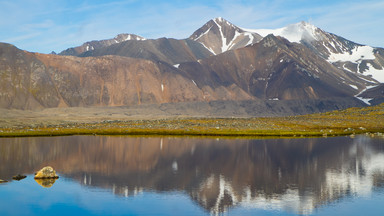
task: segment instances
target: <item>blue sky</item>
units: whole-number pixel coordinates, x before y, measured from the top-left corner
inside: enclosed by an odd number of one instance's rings
[[[302,21],[307,21],[321,28],[326,31],[334,33],[358,43],[374,46],[384,47],[384,0],[253,0],[212,0],[208,1],[200,0],[181,1],[129,0],[14,0],[0,0],[0,42],[11,43],[24,50],[46,53],[53,51],[59,52],[67,48],[80,45],[86,41],[112,38],[119,33],[133,33],[148,38],[166,37],[179,39],[188,37],[197,29],[211,19],[217,17],[222,17],[240,27],[249,28],[277,28]]]

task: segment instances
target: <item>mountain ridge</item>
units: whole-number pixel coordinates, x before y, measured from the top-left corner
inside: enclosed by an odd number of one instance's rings
[[[86,42],[80,46],[71,48],[69,48],[60,52],[59,55],[72,55],[76,56],[88,51],[116,44],[126,41],[134,40],[137,41],[141,41],[146,40],[145,38],[134,34],[130,34],[124,33],[123,34],[119,34],[115,37],[112,39],[97,40]]]
[[[207,50],[199,43],[188,39],[180,40],[169,38],[161,38],[157,39],[150,39],[143,41],[126,41],[108,46],[99,48],[94,50],[90,50],[86,52],[81,53],[78,57],[94,57],[108,55],[115,55],[128,57],[145,59],[155,61],[161,61],[166,62],[172,65],[178,64],[184,62],[193,61],[210,56],[212,54]]]

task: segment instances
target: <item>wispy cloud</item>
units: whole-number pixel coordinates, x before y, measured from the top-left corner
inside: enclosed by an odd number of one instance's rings
[[[34,38],[40,35],[40,33],[37,32],[33,33],[32,33],[19,36],[7,38],[3,40],[9,43],[11,43],[25,40],[29,39]]]
[[[25,24],[20,26],[20,29],[24,31],[32,31],[41,29],[42,30],[52,28],[56,25],[55,24],[52,20],[43,20],[43,21],[35,23],[31,23]]]

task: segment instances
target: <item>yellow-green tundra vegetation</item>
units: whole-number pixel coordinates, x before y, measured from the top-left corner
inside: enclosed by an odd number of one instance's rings
[[[73,135],[158,135],[221,136],[280,136],[285,137],[318,136],[334,136],[343,135],[366,134],[383,136],[384,130],[384,103],[379,105],[362,108],[350,108],[345,110],[297,116],[283,117],[234,118],[205,118],[177,117],[158,119],[137,120],[129,119],[98,119],[90,121],[68,120],[64,122],[54,123],[50,123],[28,124],[26,119],[24,125],[10,126],[6,124],[1,124],[3,122],[0,117],[0,137],[29,136],[50,136]]]

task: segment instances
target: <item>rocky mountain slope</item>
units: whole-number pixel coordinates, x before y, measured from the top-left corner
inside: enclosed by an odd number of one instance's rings
[[[283,37],[292,43],[299,43],[309,48],[312,52],[326,60],[338,68],[356,75],[365,75],[360,79],[366,79],[371,82],[367,86],[375,86],[380,83],[384,83],[384,50],[381,48],[376,48],[355,43],[346,39],[318,28],[307,22],[303,22],[292,24],[282,28],[276,29],[251,29],[241,28],[236,26],[222,18],[216,18],[208,22],[193,34],[190,38],[202,43],[208,50],[215,54],[219,54],[223,52],[247,46],[258,42],[264,37],[270,34]]]
[[[5,108],[27,109],[53,107],[96,106],[117,106],[155,103],[169,103],[193,101],[204,101],[204,92],[190,78],[188,74],[166,63],[116,56],[110,56],[83,58],[70,56],[49,55],[22,51],[9,44],[0,44],[0,87],[0,107]],[[222,86],[211,90],[210,95],[211,100],[244,100],[255,99],[236,87],[229,87]]]
[[[164,38],[154,40],[136,41],[128,41],[97,49],[91,50],[80,54],[77,56],[84,57],[97,57],[95,56],[114,55],[123,56],[127,57],[145,59],[155,61],[159,61],[166,62],[173,65],[185,62],[195,61],[199,59],[206,58],[212,54],[199,43],[189,39],[181,40],[172,39]]]
[[[272,35],[268,35],[258,43],[231,51],[215,56],[201,60],[198,62],[182,64],[178,67],[191,75],[199,87],[211,86],[237,86],[249,94],[257,98],[273,100],[310,99],[315,99],[335,97],[352,97],[359,92],[359,89],[364,89],[368,82],[356,75],[339,69],[314,53],[306,47],[300,44],[292,43],[281,37],[276,37]]]
[[[321,29],[316,27],[311,24],[304,22],[296,23],[280,29],[264,29],[254,30],[246,29],[250,32],[254,32],[264,36],[269,34],[273,34],[276,36],[281,36],[287,39],[291,42],[301,43],[311,49],[311,50],[339,68],[350,72],[359,74],[370,75],[378,82],[384,82],[384,60],[383,62],[384,55],[383,48],[375,48],[355,43],[346,39],[331,33],[326,32]]]

